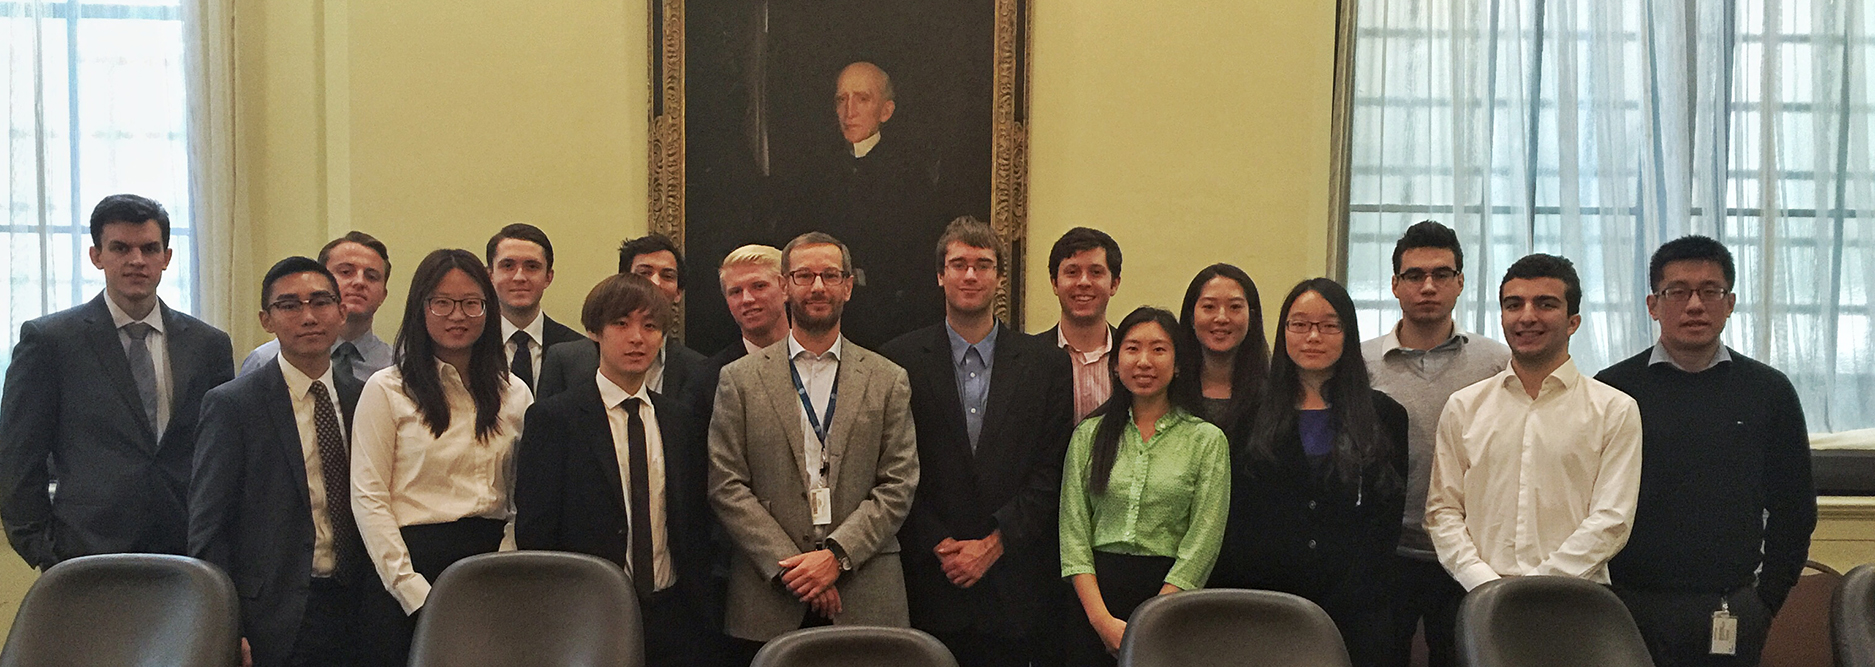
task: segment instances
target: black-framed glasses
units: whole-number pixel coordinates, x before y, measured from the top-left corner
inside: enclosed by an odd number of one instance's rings
[[[282,314],[293,315],[302,312],[303,308],[310,307],[314,309],[323,310],[337,306],[340,302],[340,296],[328,292],[316,292],[304,299],[284,296],[267,305],[268,309]]]
[[[789,277],[792,283],[797,286],[811,286],[817,277],[826,286],[839,286],[847,280],[849,274],[838,270],[829,270],[821,272],[815,272],[804,270],[790,272]]]
[[[1324,335],[1337,335],[1342,333],[1342,325],[1337,321],[1331,321],[1313,322],[1301,320],[1287,320],[1285,324],[1285,330],[1290,333],[1301,335],[1307,334],[1312,330],[1318,330]]]
[[[460,309],[464,317],[480,317],[486,313],[486,301],[481,298],[454,299],[443,297],[431,297],[426,301],[427,313],[439,317],[448,317]]]
[[[1692,295],[1697,294],[1703,303],[1711,303],[1723,298],[1730,293],[1730,289],[1709,286],[1698,288],[1674,287],[1661,290],[1655,293],[1657,297],[1669,303],[1685,303],[1689,301]]]
[[[1429,278],[1437,285],[1447,285],[1461,273],[1457,270],[1440,267],[1429,272],[1422,269],[1409,269],[1396,274],[1397,279],[1410,284],[1421,284]]]

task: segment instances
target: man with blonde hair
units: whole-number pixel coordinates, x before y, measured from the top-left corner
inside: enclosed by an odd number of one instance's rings
[[[685,390],[689,403],[698,416],[701,427],[696,431],[707,437],[708,421],[713,410],[716,386],[722,367],[781,340],[788,334],[787,295],[781,268],[781,251],[771,246],[750,243],[731,251],[719,266],[719,282],[728,311],[740,330],[740,339],[704,361]]]

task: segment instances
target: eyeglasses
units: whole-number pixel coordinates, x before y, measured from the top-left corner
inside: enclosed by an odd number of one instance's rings
[[[969,270],[974,269],[980,274],[990,273],[996,269],[996,264],[995,260],[984,259],[974,262],[959,258],[946,263],[945,267],[950,273],[963,274]]]
[[[328,292],[316,292],[307,298],[301,299],[290,297],[283,297],[268,305],[268,309],[287,315],[295,315],[301,312],[306,307],[322,310],[334,307],[340,303],[340,297]]]
[[[1703,303],[1710,303],[1722,299],[1731,292],[1728,288],[1704,287],[1696,289],[1680,287],[1674,287],[1662,290],[1656,293],[1657,297],[1669,303],[1687,303],[1693,294],[1697,294]]]
[[[1290,333],[1301,335],[1307,334],[1312,330],[1318,330],[1324,335],[1337,335],[1342,333],[1342,325],[1337,321],[1314,322],[1299,320],[1290,320],[1285,323],[1285,330]]]
[[[842,285],[847,279],[848,274],[838,270],[830,270],[818,273],[810,271],[802,270],[789,273],[790,279],[794,285],[804,287],[813,285],[816,278],[820,279],[822,283],[829,287]]]
[[[453,299],[442,297],[431,297],[427,302],[427,310],[429,314],[439,317],[448,317],[460,309],[463,315],[470,318],[479,317],[486,313],[486,300],[479,298]]]
[[[1439,268],[1430,272],[1420,269],[1410,269],[1396,274],[1396,279],[1411,284],[1421,284],[1428,278],[1432,279],[1435,285],[1446,285],[1459,275],[1458,271],[1448,268]]]

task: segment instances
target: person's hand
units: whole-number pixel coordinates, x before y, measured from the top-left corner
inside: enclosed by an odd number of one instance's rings
[[[253,667],[253,662],[251,648],[250,644],[247,638],[243,637],[240,643],[241,663],[242,667]]]
[[[808,601],[813,610],[822,617],[831,620],[843,611],[841,599],[836,586],[829,586],[819,595]]]
[[[822,549],[805,553],[780,561],[778,565],[786,570],[782,575],[782,583],[799,599],[805,602],[810,602],[835,583],[840,573],[837,559],[830,550]]]
[[[975,585],[1004,552],[999,529],[980,540],[948,540],[948,545],[940,544],[937,551],[941,559],[944,572],[952,584],[964,588],[969,588]]]
[[[1108,652],[1117,654],[1124,636],[1127,622],[1108,615],[1107,617],[1093,623],[1094,628],[1101,639]]]

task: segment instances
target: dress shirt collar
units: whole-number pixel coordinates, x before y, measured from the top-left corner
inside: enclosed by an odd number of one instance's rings
[[[745,350],[748,354],[754,354],[764,349],[745,337],[740,339]]]
[[[467,391],[466,383],[466,379],[459,374],[454,366],[438,358],[432,358],[436,365],[439,379],[443,383],[453,383],[458,388]]]
[[[837,361],[843,357],[843,350],[844,336],[838,337],[826,353],[816,356],[801,345],[791,331],[787,339],[789,359],[797,359],[804,355],[817,360],[826,359]]]
[[[296,401],[303,396],[307,396],[315,379],[323,383],[327,390],[329,400],[336,395],[336,391],[332,369],[329,364],[322,375],[316,379],[306,374],[291,363],[283,355],[276,358],[280,367],[290,395]]]
[[[1125,428],[1126,432],[1131,434],[1143,444],[1149,446],[1162,440],[1162,436],[1170,429],[1190,421],[1201,421],[1183,409],[1175,405],[1154,422],[1154,436],[1150,442],[1146,441],[1139,431],[1130,406],[1125,413],[1127,421]]]
[[[1382,345],[1388,354],[1398,351],[1405,352],[1435,352],[1458,348],[1469,343],[1472,335],[1457,328],[1454,322],[1453,333],[1447,340],[1428,350],[1420,350],[1404,347],[1399,340],[1398,335],[1401,325],[1399,321],[1382,338]]]
[[[158,334],[166,334],[162,316],[163,310],[163,305],[160,299],[150,313],[140,320],[133,319],[106,294],[103,299],[108,308],[113,320],[114,328],[119,329],[130,323],[139,321],[151,325]]]
[[[857,143],[851,145],[851,149],[852,153],[855,158],[864,158],[880,141],[882,136],[882,132],[876,132],[871,136]]]
[[[994,322],[991,329],[982,340],[974,344],[969,343],[953,328],[947,319],[944,325],[949,343],[952,361],[954,366],[959,367],[963,366],[968,350],[973,348],[977,349],[983,364],[989,366],[994,357],[995,341],[1000,329],[1000,322]]]
[[[1072,353],[1094,356],[1104,355],[1112,349],[1113,341],[1113,329],[1108,326],[1105,336],[1105,342],[1102,347],[1092,350],[1078,350],[1073,347],[1066,338],[1064,329],[1058,324],[1057,329],[1057,346]]]
[[[599,392],[604,406],[608,409],[616,407],[626,400],[632,398],[637,398],[645,405],[649,405],[651,400],[649,396],[648,382],[641,382],[637,392],[628,392],[603,374],[603,372],[596,372],[596,379]]]
[[[1664,363],[1669,364],[1681,371],[1689,373],[1697,373],[1712,369],[1723,363],[1730,363],[1732,358],[1726,346],[1720,345],[1717,351],[1704,367],[1696,369],[1692,369],[1682,366],[1664,349],[1663,345],[1657,343],[1653,348],[1648,363],[1648,367]]]
[[[340,345],[346,343],[351,343],[362,352],[367,347],[385,346],[385,344],[377,337],[373,331],[367,329],[364,334],[354,339],[348,340],[340,339],[335,342],[333,348],[335,349]]]
[[[537,312],[532,321],[524,327],[516,327],[504,316],[500,316],[503,344],[509,343],[516,331],[524,331],[531,340],[534,347],[542,347],[544,339],[544,324],[545,318],[544,313]]]
[[[1560,392],[1578,387],[1583,378],[1571,355],[1564,363],[1543,380],[1539,394],[1547,392],[1553,385],[1560,385]],[[1515,362],[1513,361],[1497,376],[1501,385],[1521,395],[1527,396],[1515,371]]]

